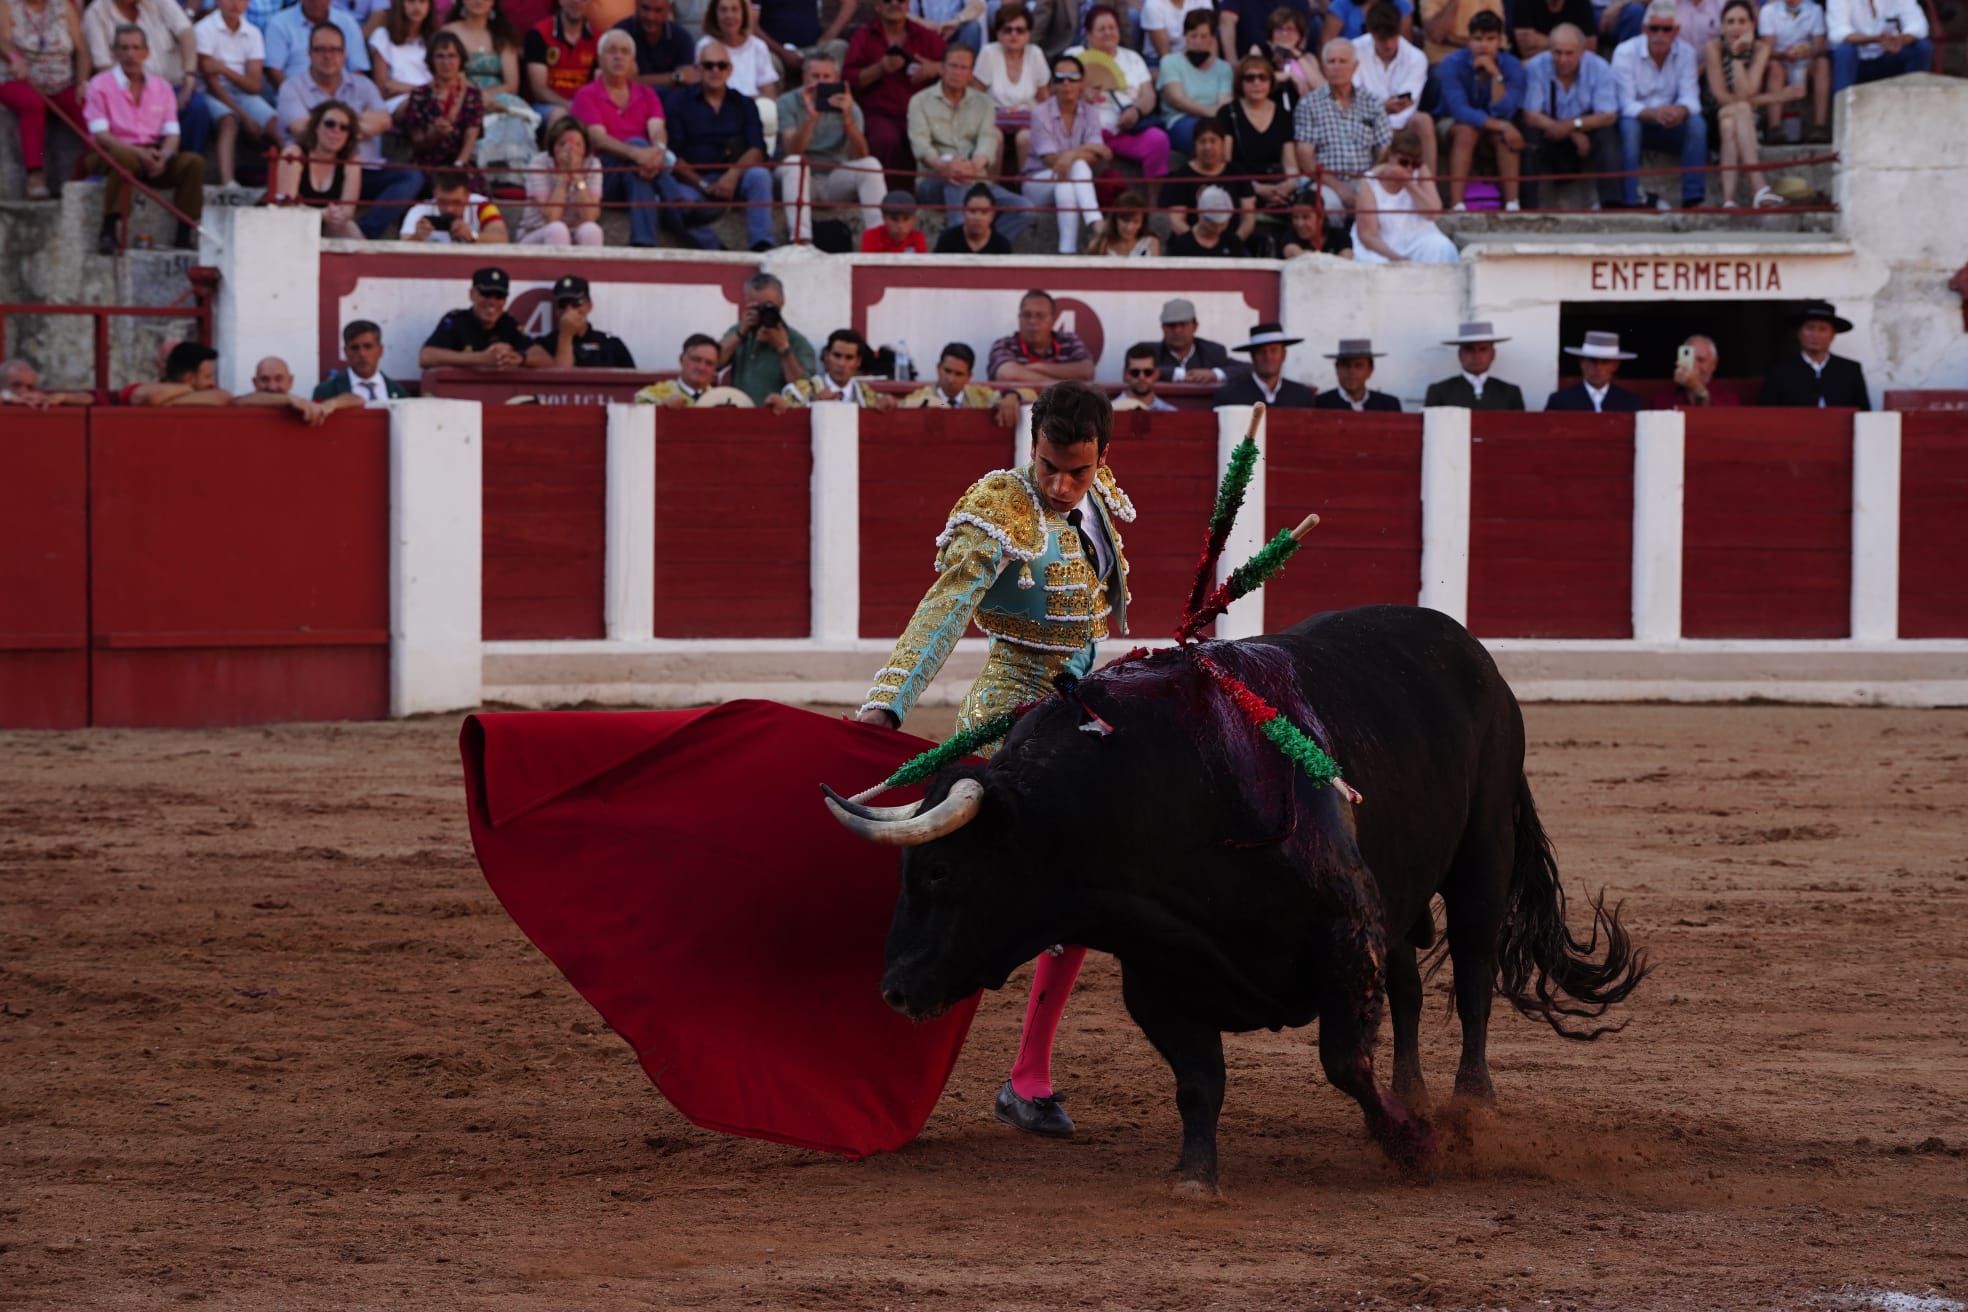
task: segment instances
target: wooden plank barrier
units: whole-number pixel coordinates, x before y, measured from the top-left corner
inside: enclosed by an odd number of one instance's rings
[[[1902,415],[1899,632],[1901,638],[1968,638],[1968,411],[1921,411]]]
[[[0,729],[61,729],[89,724],[88,647],[88,410],[64,408],[41,413],[9,406],[0,425],[0,564]]]
[[[588,639],[604,637],[603,605],[606,499],[606,411],[598,406],[544,407],[483,405],[483,637],[487,639]]]

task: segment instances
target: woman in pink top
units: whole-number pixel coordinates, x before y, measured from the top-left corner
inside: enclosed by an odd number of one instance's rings
[[[660,244],[655,180],[670,163],[662,103],[654,91],[638,80],[634,37],[612,28],[599,39],[597,78],[577,91],[570,104],[570,113],[586,127],[590,146],[609,166],[630,168],[605,174],[604,199],[609,203],[630,202],[631,245],[652,247]]]

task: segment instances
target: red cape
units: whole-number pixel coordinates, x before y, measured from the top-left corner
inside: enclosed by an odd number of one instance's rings
[[[857,792],[930,745],[922,740],[761,700],[685,711],[486,714],[466,718],[461,737],[473,845],[488,882],[516,923],[636,1052],[647,1075],[678,1110],[704,1128],[859,1157],[901,1147],[917,1135],[941,1093],[975,1012],[975,997],[932,1023],[913,1023],[892,1012],[878,996],[886,933],[898,891],[897,856],[848,833],[824,810],[818,782]]]

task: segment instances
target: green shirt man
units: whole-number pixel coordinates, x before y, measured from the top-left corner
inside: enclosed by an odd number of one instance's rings
[[[784,290],[778,278],[761,272],[748,279],[743,288],[744,304],[740,320],[725,331],[719,345],[719,368],[729,366],[729,383],[760,404],[786,386],[809,376],[818,367],[815,351],[808,339],[785,323],[783,316]]]

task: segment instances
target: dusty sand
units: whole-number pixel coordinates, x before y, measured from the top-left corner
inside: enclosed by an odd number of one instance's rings
[[[697,1131],[668,1109],[618,1041],[506,918],[477,873],[466,839],[453,720],[238,731],[0,735],[0,1305],[44,1307],[1055,1307],[1791,1308],[1955,1305],[1968,1299],[1968,714],[1866,709],[1532,706],[1532,778],[1571,890],[1610,885],[1660,964],[1619,1036],[1579,1045],[1502,1013],[1491,1046],[1502,1110],[1426,1185],[1399,1178],[1368,1142],[1353,1105],[1323,1083],[1307,1033],[1234,1037],[1224,1126],[1225,1202],[1186,1205],[1165,1191],[1177,1141],[1170,1077],[1122,1012],[1112,963],[1096,958],[1062,1030],[1059,1070],[1082,1134],[1068,1145],[1026,1139],[996,1125],[987,1107],[1014,1044],[1025,978],[987,999],[943,1106],[911,1150],[858,1164]],[[1427,1071],[1446,1091],[1456,1044],[1442,979],[1423,1030]]]

